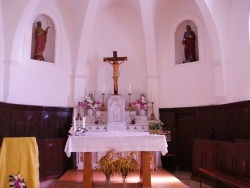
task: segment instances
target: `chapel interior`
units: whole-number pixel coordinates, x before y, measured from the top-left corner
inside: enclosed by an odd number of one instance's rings
[[[43,188],[67,188],[67,177],[74,179],[75,185],[71,186],[88,188],[104,186],[105,178],[94,169],[105,152],[93,150],[90,159],[92,167],[86,167],[85,159],[90,155],[75,151],[71,148],[70,137],[82,138],[86,135],[95,136],[104,133],[117,135],[132,134],[146,138],[145,134],[152,136],[144,141],[151,144],[151,137],[160,138],[164,137],[162,144],[167,146],[164,151],[156,147],[150,151],[136,153],[135,157],[139,165],[137,174],[133,174],[128,181],[132,181],[133,177],[138,178],[139,183],[127,187],[200,187],[200,182],[204,188],[215,187],[223,188],[232,187],[250,187],[250,85],[247,80],[250,79],[250,0],[92,0],[0,0],[0,155],[0,188],[7,179],[3,172],[7,168],[11,169],[7,160],[8,147],[13,146],[21,150],[18,144],[27,143],[19,140],[23,137],[32,137],[32,143],[27,141],[33,147],[34,137],[36,148],[24,153],[20,160],[36,156],[33,165],[39,165],[34,185]],[[169,176],[177,178],[180,184],[154,183],[158,176],[164,180]],[[84,183],[85,168],[91,168],[90,187]],[[161,132],[152,132],[150,124],[161,123]],[[111,182],[115,188],[121,186],[121,180],[115,176]],[[150,153],[150,167],[142,166],[148,158]],[[144,173],[151,175],[151,181],[145,180]],[[34,179],[24,174],[25,180]],[[118,146],[129,145],[129,141]],[[7,142],[9,137],[16,140]],[[183,174],[187,174],[187,178],[183,178]]]

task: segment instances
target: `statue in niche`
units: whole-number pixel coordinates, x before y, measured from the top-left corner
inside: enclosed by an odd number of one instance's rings
[[[187,25],[186,28],[187,31],[184,34],[183,41],[182,39],[182,44],[185,45],[184,50],[185,57],[185,61],[182,62],[185,63],[197,61],[196,60],[195,45],[196,37],[195,33],[191,30],[191,26],[189,25]]]
[[[35,46],[34,59],[37,60],[43,61],[45,60],[43,56],[43,53],[45,49],[45,44],[46,44],[48,29],[51,27],[47,27],[46,30],[44,30],[42,29],[42,25],[41,21],[38,21],[37,24],[35,31],[35,39],[36,43]]]

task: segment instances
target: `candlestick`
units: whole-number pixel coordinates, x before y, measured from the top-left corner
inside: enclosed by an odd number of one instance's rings
[[[134,109],[131,104],[130,100],[130,96],[133,94],[129,93],[128,96],[129,94],[129,101],[128,110],[130,111],[134,111]]]
[[[102,103],[100,109],[102,111],[106,111],[106,108],[104,104],[104,98],[105,94],[103,92],[102,97]]]
[[[76,118],[76,120],[82,120],[82,118],[80,112],[80,107],[78,105],[78,110]]]
[[[151,115],[150,120],[156,120],[154,113],[154,109],[153,106],[154,102],[151,102],[152,106],[152,111]]]

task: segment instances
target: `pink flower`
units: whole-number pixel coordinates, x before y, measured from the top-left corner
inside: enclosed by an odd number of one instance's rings
[[[146,94],[141,94],[140,98],[134,102],[130,103],[133,104],[131,105],[138,109],[140,109],[147,110],[148,108],[148,103],[149,103],[146,98],[145,95]]]
[[[99,107],[100,103],[100,102],[95,100],[93,96],[93,94],[89,94],[89,96],[86,96],[84,100],[85,101],[79,101],[77,104],[77,106],[82,107],[84,107],[88,109],[95,109]]]

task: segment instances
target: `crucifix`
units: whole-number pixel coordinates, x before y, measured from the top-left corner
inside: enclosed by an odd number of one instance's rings
[[[119,66],[127,60],[127,57],[117,57],[117,51],[113,51],[113,57],[104,57],[103,60],[107,62],[113,66],[113,71],[114,87],[114,95],[118,95],[118,81],[120,74],[119,70]],[[114,62],[111,62],[112,61]],[[119,61],[121,62],[118,62]]]

